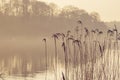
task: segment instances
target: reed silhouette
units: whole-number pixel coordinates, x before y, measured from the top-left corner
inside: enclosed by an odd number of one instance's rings
[[[47,80],[47,76],[48,66],[47,67],[48,63],[48,59],[47,50],[47,41],[45,37],[43,40],[45,44],[45,51],[46,63],[46,75],[45,80]]]
[[[1,35],[0,33],[1,38],[0,55],[0,71],[2,72],[6,72],[9,76],[14,75],[20,76],[25,78],[26,80],[29,75],[33,77],[34,78],[36,74],[40,73],[45,72],[45,80],[48,80],[49,75],[48,73],[54,68],[53,73],[54,71],[54,74],[55,80],[59,80],[60,76],[64,80],[119,80],[120,78],[120,65],[119,42],[120,38],[119,27],[115,24],[114,26],[113,24],[113,29],[108,29],[108,28],[104,22],[100,21],[99,16],[95,17],[97,15],[91,15],[89,14],[85,11],[73,6],[67,6],[62,9],[61,10],[57,8],[55,4],[46,4],[46,3],[35,0],[8,0],[11,2],[6,3],[6,0],[2,0],[0,4],[1,4],[0,9],[0,25],[1,25],[0,29]],[[43,39],[44,45],[38,45],[39,41],[38,37],[39,37],[41,33],[43,38],[43,36],[47,35],[47,37],[51,35],[50,33],[55,33],[51,36],[54,42],[53,44],[51,40],[45,38]],[[1,76],[4,74],[0,74],[0,79],[5,79]],[[62,65],[63,70],[59,69],[60,65]],[[50,55],[51,57],[51,63],[49,60]],[[50,64],[52,68],[49,68],[48,69],[49,65]],[[41,47],[42,47],[44,46],[43,52]],[[49,48],[48,44],[51,44]],[[9,46],[7,48],[7,45],[11,45]],[[39,52],[40,47],[41,49]],[[35,41],[38,40],[37,42]]]

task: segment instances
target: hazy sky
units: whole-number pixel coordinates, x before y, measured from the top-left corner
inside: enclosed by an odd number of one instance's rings
[[[99,13],[101,17],[101,20],[108,21],[120,21],[120,0],[40,0],[38,1],[43,1],[48,3],[52,2],[57,4],[58,6],[62,7],[66,5],[73,5],[79,7],[80,9],[84,9],[88,12],[90,13],[91,12],[95,11]]]

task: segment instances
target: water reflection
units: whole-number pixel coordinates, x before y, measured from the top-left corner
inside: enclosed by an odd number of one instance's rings
[[[40,61],[40,58],[37,58],[37,59],[32,56],[33,57],[29,57],[26,55],[23,56],[19,55],[12,55],[14,56],[10,56],[6,58],[7,57],[1,58],[0,63],[0,73],[3,74],[3,78],[5,79],[6,80],[44,80],[46,76],[45,65],[45,61],[43,60],[44,61]],[[49,66],[48,67],[47,76],[47,80],[51,80],[54,79],[54,72],[53,67],[54,69],[53,65]],[[57,71],[61,72],[64,70],[61,68],[59,68],[63,65],[58,64],[59,66],[58,68],[60,69]],[[58,73],[59,77],[60,76],[62,75]],[[1,80],[2,78],[2,77],[0,77]]]
[[[37,61],[41,59],[37,58],[39,59],[35,59],[34,57],[23,56],[25,57],[18,55],[13,55],[15,56],[6,57],[8,58],[4,58],[2,59],[1,57],[0,63],[1,67],[0,65],[0,73],[3,73],[3,76],[4,80],[45,80],[46,74],[45,68],[43,68],[41,69],[40,65],[46,65],[39,62],[41,61]],[[114,49],[111,54],[112,55],[109,55],[105,54],[103,58],[105,59],[107,65],[105,67],[105,73],[107,73],[108,78],[109,76],[109,75],[113,73],[114,69],[116,69],[120,63],[117,63],[118,57],[118,53],[114,54]],[[97,80],[97,78],[95,78],[101,69],[100,69],[104,60],[102,60],[102,58],[98,60],[97,61],[95,65],[94,63],[94,70],[93,74],[95,72],[94,76],[94,80]],[[73,79],[76,80],[77,76],[76,78],[77,75],[81,76],[81,74],[76,74],[78,68],[77,67],[73,69],[71,64],[69,67],[69,77],[68,75],[69,80]],[[48,67],[47,76],[47,80],[55,80],[54,67],[53,65],[49,66]],[[62,80],[62,71],[63,73],[65,72],[64,67],[64,65],[59,63],[58,66],[58,73],[57,71],[58,79],[56,80]],[[85,65],[89,65],[88,66],[87,70],[88,69],[90,68],[90,64],[92,63],[89,62]],[[79,70],[79,73],[81,73],[81,70]],[[2,80],[2,77],[0,77],[0,80]],[[118,73],[117,70],[116,73]],[[100,75],[105,75],[103,74],[102,74]],[[119,79],[119,78],[120,77],[116,78]],[[79,67],[80,65],[77,66]],[[84,67],[83,69],[85,69]]]
[[[15,56],[9,56],[11,57],[4,58],[0,60],[0,66],[1,64],[0,69],[2,74],[2,72],[8,74],[8,75],[21,74],[29,74],[34,73],[38,71],[42,71],[40,69],[42,68],[39,66],[43,64],[39,62],[41,60],[39,58],[35,59],[34,57],[29,57],[26,55],[22,56],[18,55],[13,55]],[[45,70],[43,67],[42,70]]]

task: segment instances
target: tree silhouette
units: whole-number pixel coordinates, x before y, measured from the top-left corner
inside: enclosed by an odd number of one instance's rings
[[[23,15],[27,16],[28,14],[28,12],[29,0],[22,0],[23,6],[22,4],[23,8]]]
[[[79,8],[71,6],[65,6],[62,10],[60,14],[60,16],[67,18],[76,18],[80,16],[82,14],[87,13],[83,10],[80,10]]]

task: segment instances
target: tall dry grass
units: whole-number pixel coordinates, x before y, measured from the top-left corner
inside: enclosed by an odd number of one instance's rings
[[[79,25],[74,29],[76,30],[70,31],[70,30],[65,33],[56,33],[52,36],[54,43],[54,54],[53,58],[54,58],[52,67],[54,68],[55,80],[60,80],[59,78],[61,77],[62,79],[63,80],[120,80],[120,57],[119,46],[120,34],[117,29],[117,27],[118,26],[114,25],[114,28],[110,30],[102,31],[96,28],[97,29],[87,29],[87,27],[85,27],[82,21],[78,21]],[[18,58],[14,57],[15,58],[11,57],[11,58],[9,61],[8,67],[9,68],[5,67],[5,61],[1,61],[0,64],[1,65],[0,70],[3,70],[4,73],[7,68],[8,70],[8,74],[10,75],[15,74],[16,70],[17,71],[21,74],[24,74],[25,80],[28,75],[28,73],[30,73],[34,74],[36,69],[36,67],[32,61],[28,60],[26,56],[25,55],[23,59],[22,60],[19,56]],[[45,58],[45,65],[46,75],[45,80],[48,80],[47,75],[48,77],[48,64],[50,64],[48,60],[48,50],[47,43],[50,41],[48,41],[44,38],[43,40],[45,44],[44,43],[45,49],[45,54],[44,52]],[[60,59],[63,59],[64,62],[60,64],[63,64],[64,66],[65,71],[64,69],[61,73],[60,71],[61,76],[59,75],[58,76],[59,70],[59,65],[58,67],[59,58],[58,60],[59,54],[63,54],[63,57]],[[59,53],[59,48],[61,48],[57,45],[60,45],[63,51],[60,51]],[[14,64],[10,64],[13,63],[14,61]],[[57,43],[59,42],[60,44]],[[1,75],[0,77],[1,79]]]
[[[119,41],[120,35],[117,29],[116,25],[115,24],[115,28],[111,30],[102,31],[98,29],[91,30],[84,27],[82,21],[78,21],[80,24],[80,26],[77,26],[73,35],[71,31],[67,32],[67,34],[60,33],[56,36],[58,36],[58,39],[61,35],[62,42],[61,44],[63,48],[64,54],[65,72],[62,72],[63,77],[64,76],[63,80],[118,80],[120,79],[119,74],[120,76],[120,69],[119,71],[120,66],[119,57]],[[72,76],[69,75],[73,74],[72,75]],[[72,69],[71,67],[72,65]],[[70,45],[71,44],[73,45]]]

